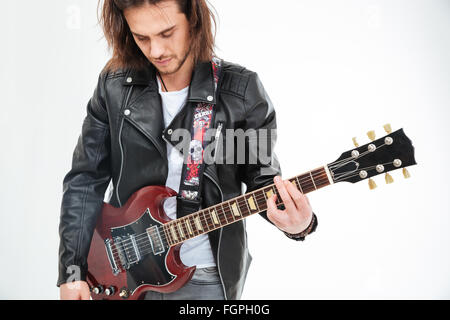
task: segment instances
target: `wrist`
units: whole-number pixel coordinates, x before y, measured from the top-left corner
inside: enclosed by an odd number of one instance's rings
[[[313,232],[314,232],[317,227],[318,223],[316,215],[313,213],[312,212],[311,220],[308,226],[302,231],[298,233],[293,234],[286,232],[284,232],[286,236],[287,236],[292,239],[300,240],[304,240],[306,236]]]

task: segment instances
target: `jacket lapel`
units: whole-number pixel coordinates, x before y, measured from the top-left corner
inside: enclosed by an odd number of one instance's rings
[[[187,103],[175,117],[168,127],[164,129],[164,123],[161,100],[158,90],[155,67],[149,62],[145,68],[137,70],[130,70],[123,82],[123,86],[132,86],[132,93],[125,109],[130,111],[126,118],[131,123],[147,137],[157,148],[163,157],[166,157],[166,147],[163,137],[175,147],[180,141],[172,141],[171,134],[177,129],[183,128],[190,131],[195,107],[200,102],[212,104],[216,104],[216,100],[214,78],[211,62],[201,62],[196,65],[193,72],[188,95]]]
[[[130,70],[124,81],[124,86],[132,86],[131,90],[131,95],[125,109],[130,111],[126,119],[132,124],[152,142],[164,158],[166,157],[166,148],[165,143],[162,138],[162,134],[164,127],[161,99],[158,93],[154,67],[149,63],[145,69],[135,70]]]

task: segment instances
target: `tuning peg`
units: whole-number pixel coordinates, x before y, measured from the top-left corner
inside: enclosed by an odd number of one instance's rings
[[[372,190],[376,188],[377,186],[375,182],[371,177],[368,181],[370,191],[371,190]]]
[[[393,178],[392,177],[388,172],[387,174],[386,172],[385,177],[386,184],[390,184],[394,182]]]
[[[402,168],[404,169],[402,170],[404,178],[410,178],[410,174],[408,170],[406,168]]]
[[[367,132],[367,135],[371,141],[375,140],[375,131],[372,130],[372,131]]]
[[[390,134],[392,131],[391,125],[388,123],[389,124],[385,124],[383,127],[386,132],[386,133]]]
[[[354,137],[352,138],[353,144],[356,146],[354,147],[359,147],[359,145],[356,139],[356,137]]]

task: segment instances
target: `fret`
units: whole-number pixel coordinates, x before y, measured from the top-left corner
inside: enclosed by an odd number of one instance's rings
[[[263,189],[262,193],[266,201],[267,201],[267,197],[266,194],[265,189]]]
[[[193,230],[194,236],[196,236],[200,234],[200,232],[196,227],[196,226],[193,215],[186,216],[188,217],[189,224],[192,230]]]
[[[265,190],[266,189],[261,189],[263,190],[256,191],[255,194],[255,199],[259,199],[256,203],[258,207],[259,211],[263,211],[267,209],[266,205],[267,201]]]
[[[243,217],[246,217],[250,215],[251,213],[246,200],[245,197],[241,197],[243,196],[239,197],[237,201],[238,201],[238,205],[240,200],[243,200],[244,204],[244,208],[241,208],[241,212],[243,212]],[[246,213],[245,210],[242,209],[245,209],[246,207],[247,211]],[[241,206],[240,204],[239,206]]]
[[[231,221],[232,223],[231,214],[229,218],[228,215],[227,211],[226,211],[224,206],[225,202],[222,202],[222,206],[223,214],[228,225]]]
[[[257,209],[257,211],[262,211],[259,206],[259,204],[256,198],[255,192],[256,193],[255,191],[254,193],[252,193],[253,198],[255,202]]]
[[[235,217],[233,213],[233,210],[229,201],[226,202],[226,203],[229,209],[229,218],[230,216],[233,223],[235,221]],[[227,213],[228,215],[228,212]]]
[[[206,219],[206,221],[208,225],[209,230],[213,230],[215,229],[214,225],[215,225],[213,221],[213,218],[212,218],[210,210],[205,209],[204,211],[204,215]]]
[[[298,187],[302,193],[304,193],[300,182],[299,183],[299,178],[298,177],[300,176],[296,176],[296,180],[297,180]]]
[[[218,204],[220,205],[215,205],[217,206],[213,207],[217,209],[215,210],[218,216],[220,224],[222,225],[226,225],[227,223],[225,215],[223,209],[222,204]]]
[[[198,230],[203,231],[202,225],[198,214],[194,219],[195,223],[196,226]]]
[[[272,188],[270,188],[269,191],[265,192],[266,196],[266,200],[272,197],[274,193]]]
[[[207,231],[209,231],[209,226],[207,218],[205,215],[205,211],[200,211],[199,213],[200,221],[204,230]]]
[[[167,229],[167,225],[163,225],[163,230],[167,240],[168,244],[171,245],[173,244],[173,241],[169,234]]]
[[[185,236],[184,235],[183,229],[182,231],[181,221],[176,223],[178,231],[180,235],[181,240],[184,240]]]
[[[275,187],[277,186],[272,187],[274,188],[274,192],[277,196],[275,203],[277,206],[282,203],[282,200],[277,188]],[[293,183],[294,185],[295,187],[295,183]]]
[[[251,209],[250,211],[249,205],[246,199],[245,200],[245,196],[243,196],[238,199],[242,199],[245,204],[246,208],[247,208],[247,212],[250,216],[251,212]]]
[[[317,189],[319,189],[330,184],[330,181],[327,174],[325,167],[323,167],[313,171],[313,178],[314,178]],[[317,177],[314,176],[319,176]]]
[[[176,243],[177,241],[178,243],[178,238],[175,230],[174,225],[172,222],[170,226],[169,226],[172,236]]]
[[[311,184],[312,180],[311,179],[310,173],[306,174],[304,174],[299,176],[299,180],[300,179],[303,192],[303,193],[307,193],[314,190],[313,184],[312,186]]]
[[[309,172],[311,179],[311,180],[313,183],[315,189],[317,190],[316,183],[315,185],[314,179],[311,172]]]
[[[223,203],[220,204],[220,205],[222,209],[222,213],[225,219],[227,225],[229,223],[227,217],[226,218],[226,213],[223,206]]]

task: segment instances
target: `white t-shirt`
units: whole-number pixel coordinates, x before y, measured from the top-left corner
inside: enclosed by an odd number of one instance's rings
[[[207,233],[193,238],[188,240],[183,243],[180,250],[180,257],[182,262],[187,266],[192,266],[196,265],[199,268],[211,267],[216,265],[213,256]],[[170,124],[172,120],[185,104],[188,96],[189,86],[179,91],[161,92],[161,85],[158,78],[159,93],[161,97],[164,122],[165,128]],[[180,183],[183,163],[183,155],[169,143],[166,141],[168,162],[168,176],[166,182],[166,186],[178,192]],[[167,215],[172,219],[176,219],[176,197],[169,197],[164,203],[164,209]]]

